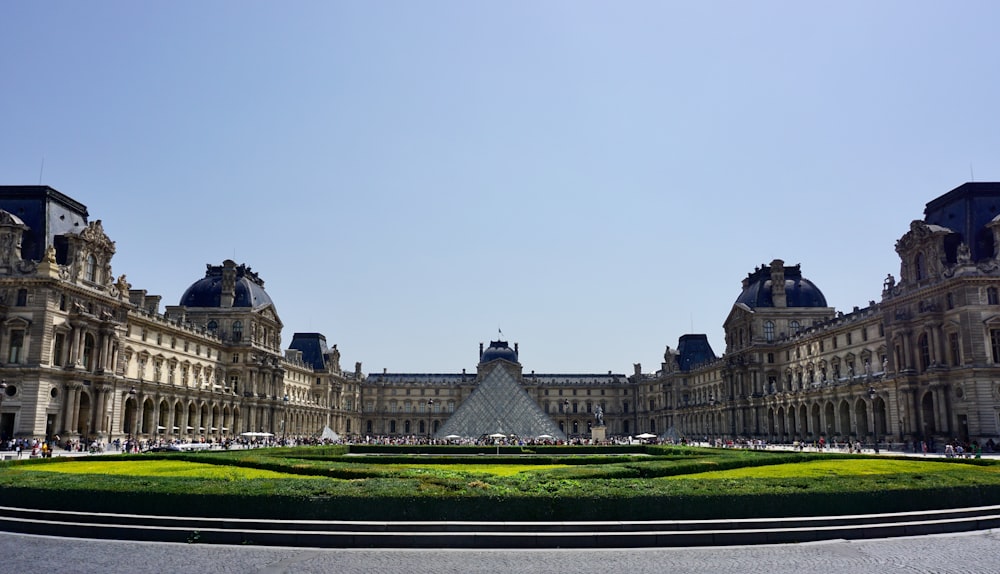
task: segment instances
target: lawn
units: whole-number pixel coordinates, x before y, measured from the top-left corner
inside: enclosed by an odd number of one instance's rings
[[[95,458],[89,458],[82,461],[63,461],[29,467],[25,467],[30,472],[42,472],[95,475],[113,475],[126,476],[208,478],[230,480],[243,479],[279,478],[290,479],[318,479],[322,477],[299,475],[251,468],[173,460],[106,460]]]

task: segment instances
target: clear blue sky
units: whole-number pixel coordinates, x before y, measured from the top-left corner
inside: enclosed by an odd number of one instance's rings
[[[47,184],[83,202],[117,245],[112,271],[173,305],[209,264],[232,258],[259,271],[284,323],[284,346],[297,331],[320,331],[341,349],[345,367],[361,360],[365,372],[455,372],[476,367],[478,345],[502,334],[520,345],[523,368],[540,372],[629,372],[637,361],[650,373],[683,333],[706,333],[718,355],[724,351],[722,325],[749,271],[775,258],[799,264],[839,311],[879,299],[884,275],[899,272],[894,244],[931,199],[969,180],[1000,180],[1000,35],[1000,4],[993,2],[277,2],[0,2],[0,184]]]

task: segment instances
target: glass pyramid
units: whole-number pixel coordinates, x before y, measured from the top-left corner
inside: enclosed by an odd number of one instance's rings
[[[497,360],[493,366],[487,365],[491,370],[484,375],[475,389],[440,428],[434,437],[441,439],[449,437],[478,438],[494,434],[501,434],[525,439],[536,438],[550,438],[565,441],[565,436],[558,426],[530,396],[504,364],[504,360]]]

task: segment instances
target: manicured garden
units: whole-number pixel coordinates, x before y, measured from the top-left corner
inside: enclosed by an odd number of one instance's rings
[[[367,448],[334,446],[23,460],[0,463],[0,504],[10,506],[174,515],[343,520],[465,520],[488,521],[651,520],[762,517],[869,513],[1000,504],[1000,463],[984,459],[918,459],[897,457],[651,446],[616,449],[553,447],[528,451],[506,448],[502,451],[455,447],[418,452],[413,448]]]

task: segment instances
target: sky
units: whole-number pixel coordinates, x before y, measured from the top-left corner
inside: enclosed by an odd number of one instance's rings
[[[0,185],[49,185],[86,205],[117,246],[111,270],[172,306],[209,265],[232,259],[259,273],[282,321],[284,347],[295,332],[320,332],[341,351],[345,369],[360,361],[364,372],[451,373],[476,369],[479,343],[500,338],[518,344],[525,372],[557,373],[654,372],[682,334],[705,333],[717,355],[725,353],[723,326],[748,272],[777,258],[800,268],[841,312],[879,300],[886,273],[900,274],[894,245],[931,200],[967,181],[1000,181],[999,2],[714,2],[210,1],[171,2],[0,2]]]

